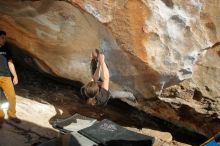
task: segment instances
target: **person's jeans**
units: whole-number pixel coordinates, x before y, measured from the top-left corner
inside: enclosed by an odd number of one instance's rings
[[[0,86],[5,94],[7,98],[9,103],[8,116],[11,117],[16,117],[16,96],[13,83],[12,82],[11,77],[1,76],[0,77]],[[1,108],[0,106],[0,118],[4,117],[4,113],[2,109]]]

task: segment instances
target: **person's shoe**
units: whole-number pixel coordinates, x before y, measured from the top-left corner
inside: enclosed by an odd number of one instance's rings
[[[21,123],[21,120],[19,118],[15,117],[9,117],[8,119],[13,122],[17,124]]]
[[[1,129],[4,122],[4,117],[0,117],[0,127]]]

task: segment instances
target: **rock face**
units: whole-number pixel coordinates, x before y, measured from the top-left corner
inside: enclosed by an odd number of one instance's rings
[[[96,48],[104,49],[111,76],[111,87],[112,91],[121,90],[132,92],[138,99],[138,103],[134,104],[127,101],[128,103],[156,116],[163,118],[194,130],[208,136],[212,135],[220,130],[220,127],[215,125],[220,121],[220,114],[219,101],[220,95],[219,91],[220,75],[219,70],[220,66],[219,62],[220,18],[220,1],[202,0],[181,1],[177,0],[157,0],[153,1],[141,0],[114,0],[110,1],[82,0],[54,1],[56,0],[43,1],[0,1],[0,28],[7,31],[10,42],[15,44],[32,58],[16,56],[22,61],[42,71],[51,75],[85,83],[90,79],[89,64],[91,51]],[[203,118],[207,118],[203,122],[203,126],[200,125]],[[163,87],[167,89],[162,90]]]
[[[219,79],[220,71],[220,67],[219,63],[220,59],[220,43],[218,43],[213,46],[214,47],[207,48],[204,53],[198,60],[194,66],[193,70],[194,70],[193,78],[192,78],[200,90],[203,94],[203,95],[212,99],[215,100],[217,99],[219,102],[220,90],[219,92],[220,86],[220,77]]]
[[[1,24],[7,32],[10,39],[20,47],[31,55],[35,64],[44,72],[69,79],[83,81],[87,81],[89,77],[88,74],[82,74],[82,72],[87,72],[89,64],[90,54],[90,50],[99,47],[100,38],[104,38],[98,33],[104,28],[94,18],[65,2],[44,1],[40,2],[35,2],[26,3],[16,2],[12,2],[6,5],[5,2],[1,2],[2,4],[1,12],[3,13],[1,19]],[[10,11],[10,9],[14,9],[14,11]],[[11,7],[6,7],[8,5]]]

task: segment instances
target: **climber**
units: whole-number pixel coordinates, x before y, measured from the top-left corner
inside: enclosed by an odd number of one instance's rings
[[[103,53],[100,53],[96,48],[96,51],[92,53],[91,67],[91,71],[93,75],[92,78],[92,80],[81,89],[81,93],[86,100],[88,104],[93,105],[106,105],[107,103],[110,98],[109,85],[109,71],[105,62],[105,57]]]
[[[16,117],[16,96],[14,88],[14,85],[18,84],[18,80],[16,72],[14,65],[12,61],[11,53],[9,49],[6,44],[6,32],[4,31],[0,31],[0,63],[1,61],[0,70],[0,88],[2,88],[4,92],[8,99],[9,104],[8,115],[8,119],[13,122],[18,123],[22,122],[21,121],[21,120]],[[4,113],[0,106],[0,128],[4,121]],[[11,78],[11,73],[12,75],[13,78]]]
[[[91,63],[91,67],[90,65],[92,76],[92,80],[87,84],[81,88],[81,92],[82,96],[87,102],[87,104],[94,105],[100,105],[105,106],[109,100],[114,98],[114,99],[118,98],[119,99],[125,98],[133,102],[136,102],[136,99],[132,93],[127,91],[109,91],[109,71],[107,66],[105,62],[105,58],[104,54],[97,49],[92,53],[91,58],[92,56]]]

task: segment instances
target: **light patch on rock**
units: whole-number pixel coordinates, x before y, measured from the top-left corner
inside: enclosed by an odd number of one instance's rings
[[[126,127],[127,129],[141,134],[154,137],[156,138],[156,141],[161,140],[165,142],[171,142],[173,139],[172,135],[170,134],[172,133],[167,132],[163,132],[151,129],[144,128],[140,129],[128,127]]]
[[[22,96],[16,96],[17,100],[16,98],[17,104],[16,102],[17,115],[21,120],[33,123],[40,126],[49,128],[53,129],[49,122],[50,119],[56,115],[56,111],[54,107],[55,106],[49,105],[51,104],[40,103],[36,101],[21,97]],[[59,110],[62,114],[62,110],[59,109]]]
[[[202,11],[203,5],[204,4],[196,0],[192,0],[188,2],[184,2],[184,5],[179,2],[175,2],[172,8],[165,5],[165,3],[160,0],[150,1],[144,1],[151,11],[151,15],[145,19],[145,23],[144,30],[149,36],[144,43],[145,48],[147,51],[149,56],[148,61],[151,67],[163,74],[171,74],[175,73],[180,80],[188,79],[192,77],[192,69],[196,60],[197,60],[199,53],[203,51],[201,50],[215,43],[210,38],[207,31],[204,27],[203,23],[200,19],[200,14]],[[152,39],[152,34],[155,34],[156,38]]]
[[[60,30],[60,25],[58,24],[56,24],[52,22],[49,20],[48,21],[48,17],[44,15],[39,15],[31,19],[34,21],[37,23],[38,23],[47,27],[53,30],[54,31],[59,32]]]
[[[112,16],[110,15],[104,15],[103,17],[102,13],[98,12],[100,11],[94,7],[90,4],[85,4],[85,10],[94,16],[100,21],[104,23],[110,22],[112,20]]]

